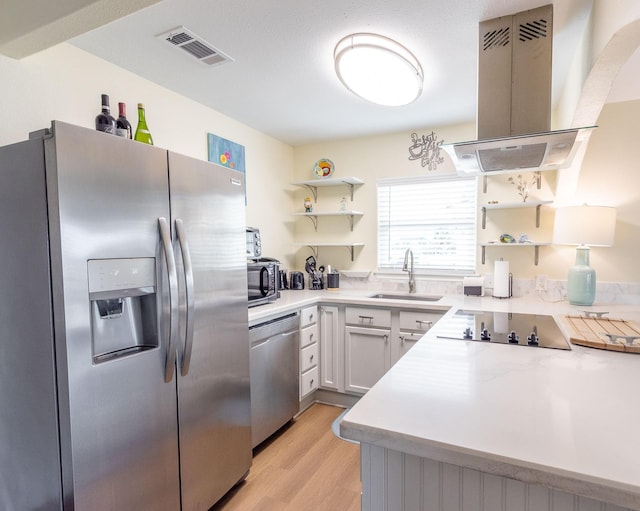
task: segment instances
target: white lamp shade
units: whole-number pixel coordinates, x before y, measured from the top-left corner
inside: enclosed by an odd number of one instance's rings
[[[376,34],[359,33],[346,36],[338,42],[334,51],[335,70],[340,80],[346,88],[358,96],[374,103],[387,106],[399,106],[411,103],[421,95],[423,83],[423,72],[420,64],[414,55],[405,47],[393,40]]]
[[[553,240],[554,244],[601,246],[613,246],[615,231],[616,219],[616,211],[614,207],[600,206],[581,205],[556,208]]]

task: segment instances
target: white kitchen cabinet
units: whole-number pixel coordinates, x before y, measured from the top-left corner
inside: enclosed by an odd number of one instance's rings
[[[320,359],[320,387],[340,392],[344,392],[344,382],[343,378],[344,370],[344,360],[341,348],[343,344],[342,342],[339,315],[339,309],[337,306],[321,305],[319,309],[320,345],[319,351]]]
[[[391,367],[395,364],[445,313],[437,311],[419,311],[401,310],[392,314],[392,342],[390,347],[391,351]]]
[[[391,311],[387,309],[381,309],[347,306],[345,312],[345,321],[347,325],[361,326],[364,327],[374,327],[391,328]]]
[[[299,386],[299,394],[300,400],[318,388],[318,323],[317,325],[318,311],[317,306],[313,306],[302,309],[300,315],[300,354],[299,365],[300,369]]]
[[[390,344],[391,328],[391,309],[347,306],[345,312],[345,391],[362,394],[367,392],[391,366],[390,358],[391,354]]]
[[[300,323],[301,329],[312,325],[317,324],[318,312],[317,306],[311,306],[301,310],[300,317]]]
[[[425,333],[444,315],[444,312],[434,311],[415,311],[399,310],[399,327],[400,331],[420,332]]]
[[[419,332],[409,332],[401,331],[398,335],[396,341],[392,346],[391,366],[393,366],[405,353],[409,351],[424,334]]]
[[[361,394],[365,393],[383,376],[390,366],[390,329],[360,327],[346,325],[345,330],[345,391]]]
[[[345,310],[344,346],[345,354],[345,391],[362,394],[369,390],[432,326],[445,313],[438,311],[410,310],[347,306]]]

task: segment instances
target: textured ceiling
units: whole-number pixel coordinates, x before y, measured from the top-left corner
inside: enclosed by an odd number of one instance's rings
[[[251,0],[163,0],[156,4],[71,40],[73,44],[150,80],[193,99],[293,146],[317,141],[439,126],[475,120],[478,21],[545,5],[546,0],[412,0],[328,0],[321,2],[306,0],[255,1]],[[417,55],[425,71],[425,88],[420,100],[404,107],[383,107],[370,104],[345,90],[335,75],[332,57],[335,43],[346,34],[360,31],[378,33],[398,40]],[[587,26],[592,0],[555,0],[554,5],[554,49],[553,74],[554,98],[558,97],[566,78],[566,73]],[[232,58],[233,62],[214,67],[203,65],[155,37],[181,24]]]

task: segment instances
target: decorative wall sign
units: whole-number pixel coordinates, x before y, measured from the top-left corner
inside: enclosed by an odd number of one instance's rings
[[[208,133],[208,160],[210,161],[238,171],[245,172],[245,148],[241,145],[221,137]]]
[[[412,145],[408,148],[410,155],[408,160],[416,160],[420,159],[422,167],[427,167],[429,171],[435,170],[438,164],[444,163],[444,158],[440,156],[441,145],[445,142],[442,140],[438,141],[434,131],[429,135],[423,135],[420,137],[415,133],[411,134]]]

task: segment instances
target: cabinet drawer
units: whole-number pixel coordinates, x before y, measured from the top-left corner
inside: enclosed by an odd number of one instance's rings
[[[301,310],[300,319],[300,327],[303,328],[309,325],[316,323],[318,315],[317,312],[317,306],[311,306]]]
[[[383,309],[374,309],[355,307],[346,307],[346,323],[349,324],[367,327],[391,327],[391,311]]]
[[[318,325],[314,324],[314,325],[303,328],[300,332],[300,347],[303,348],[317,342],[318,336]]]
[[[316,366],[301,375],[300,382],[300,398],[302,398],[314,390],[318,388],[318,366]]]
[[[399,325],[401,330],[405,330],[425,332],[429,330],[433,324],[435,324],[443,315],[442,313],[417,311],[400,311],[399,316]]]
[[[319,344],[315,343],[301,350],[300,359],[300,371],[304,372],[312,367],[317,365],[318,359],[318,345]]]

